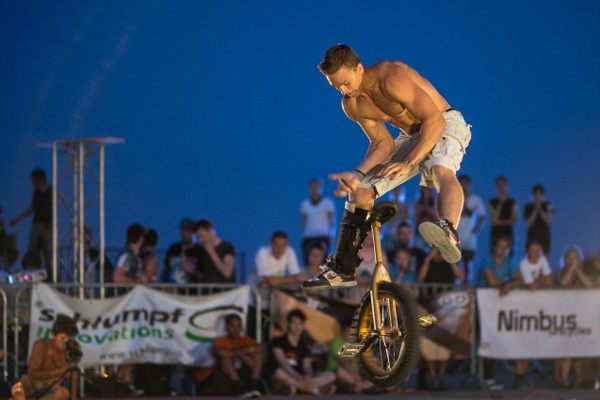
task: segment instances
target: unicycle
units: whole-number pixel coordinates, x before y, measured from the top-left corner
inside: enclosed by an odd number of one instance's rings
[[[396,205],[390,202],[380,202],[372,210],[370,220],[376,259],[371,288],[363,298],[354,316],[352,325],[353,335],[353,342],[344,345],[337,355],[348,358],[358,358],[360,367],[365,376],[374,384],[381,387],[392,386],[406,381],[417,364],[420,354],[420,340],[421,330],[435,322],[435,317],[431,315],[418,316],[416,299],[408,289],[394,284],[382,260],[380,233],[381,226],[392,218],[396,211]]]

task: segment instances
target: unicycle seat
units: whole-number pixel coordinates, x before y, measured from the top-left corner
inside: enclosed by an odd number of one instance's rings
[[[384,224],[393,218],[397,211],[397,206],[392,202],[387,201],[383,201],[376,204],[371,212],[371,216],[369,220],[371,222],[375,221],[379,221],[382,225]]]

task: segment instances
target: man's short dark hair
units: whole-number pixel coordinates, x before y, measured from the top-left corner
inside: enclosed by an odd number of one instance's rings
[[[458,181],[464,181],[468,183],[471,183],[471,177],[465,174],[462,174],[458,176]]]
[[[504,176],[498,176],[495,181],[497,183],[503,182],[504,183],[508,183],[508,179]]]
[[[42,181],[46,183],[47,182],[46,175],[44,170],[40,168],[35,168],[31,173],[31,177],[34,179]]]
[[[498,243],[498,242],[503,241],[507,242],[508,246],[511,247],[513,241],[511,237],[506,235],[502,235],[494,239],[493,244],[494,248]]]
[[[408,223],[404,221],[397,225],[396,232],[398,233],[402,230],[400,229],[407,228],[412,229],[411,225]]]
[[[62,314],[58,314],[54,323],[52,327],[52,331],[53,335],[56,335],[62,333],[66,334],[68,336],[73,337],[77,335],[79,331],[76,324],[74,320],[66,315]]]
[[[356,52],[348,46],[344,44],[338,44],[331,47],[325,52],[323,59],[318,66],[319,70],[325,75],[331,75],[335,73],[343,66],[350,68],[354,68],[361,62]]]
[[[532,193],[534,194],[539,191],[540,192],[543,194],[545,194],[545,187],[540,184],[535,184],[532,189]]]
[[[241,317],[237,314],[233,313],[225,316],[225,325],[228,326],[232,321],[237,320],[241,323],[242,321]]]
[[[276,239],[283,239],[288,240],[288,236],[286,232],[282,231],[276,231],[272,234],[271,241],[273,241]]]
[[[212,229],[212,225],[208,220],[204,219],[196,222],[194,226],[194,230],[196,231],[200,229],[208,230]]]
[[[526,249],[528,249],[534,245],[537,245],[543,248],[542,244],[539,240],[535,239],[531,239],[527,242],[526,247]]]
[[[129,226],[127,230],[126,237],[127,235],[127,242],[128,244],[135,243],[141,238],[145,236],[145,231],[143,227],[139,224],[136,223]]]
[[[312,252],[312,250],[316,249],[320,251],[325,252],[326,250],[323,244],[319,242],[311,245],[308,249],[308,253]]]
[[[157,245],[158,239],[158,235],[156,230],[152,229],[148,229],[144,234],[144,238],[143,247],[152,247]]]
[[[286,318],[287,323],[289,324],[292,320],[293,318],[297,318],[304,322],[307,318],[305,314],[301,310],[296,308],[297,309],[292,309],[288,314]]]

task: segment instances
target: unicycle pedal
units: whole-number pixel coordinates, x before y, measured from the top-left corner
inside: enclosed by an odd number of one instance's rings
[[[437,322],[437,319],[435,315],[431,314],[425,314],[419,316],[419,322],[422,328],[427,328],[433,325]]]
[[[345,343],[339,351],[338,354],[340,357],[347,358],[353,358],[355,357],[363,351],[364,345],[360,343]]]

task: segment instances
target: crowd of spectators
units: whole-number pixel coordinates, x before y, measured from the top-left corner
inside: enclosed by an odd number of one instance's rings
[[[448,263],[418,235],[416,228],[421,222],[436,220],[435,194],[428,188],[420,186],[418,200],[409,205],[402,187],[392,191],[387,199],[396,203],[399,212],[382,230],[385,262],[395,283],[406,286],[418,297],[424,293],[417,284],[497,288],[501,297],[516,289],[536,290],[551,287],[572,288],[600,287],[600,251],[588,261],[576,245],[563,252],[560,266],[551,267],[549,260],[552,249],[551,230],[554,208],[545,198],[545,188],[540,185],[533,186],[531,200],[523,208],[523,219],[526,224],[524,252],[518,248],[516,226],[519,220],[519,203],[509,195],[508,178],[497,177],[495,195],[486,203],[473,191],[470,176],[460,175],[459,181],[463,189],[465,201],[458,230],[462,245],[463,257],[459,264]],[[309,182],[309,195],[300,205],[302,236],[300,261],[285,231],[274,231],[269,244],[256,250],[250,281],[241,283],[236,277],[236,250],[233,244],[221,238],[210,221],[185,218],[179,224],[179,241],[170,245],[161,261],[158,250],[159,236],[155,230],[136,224],[129,226],[125,235],[126,247],[115,260],[106,259],[107,281],[126,284],[167,283],[183,285],[198,283],[210,284],[251,283],[260,291],[265,314],[268,318],[270,292],[277,288],[297,289],[300,281],[317,273],[335,237],[335,203],[323,194],[321,181],[314,179]],[[213,353],[216,359],[213,377],[218,394],[241,394],[265,388],[260,377],[272,386],[289,394],[299,392],[317,394],[333,393],[337,387],[355,393],[375,390],[361,376],[354,363],[338,358],[335,351],[348,336],[348,324],[344,323],[343,335],[332,342],[327,364],[316,370],[304,329],[305,315],[298,309],[287,315],[286,334],[273,339],[264,347],[245,334],[241,318],[232,314],[226,318],[226,335],[213,343]],[[33,198],[31,206],[9,222],[12,226],[30,214],[34,216],[28,250],[23,259],[23,265],[33,264],[45,266],[49,276],[49,188],[42,170],[32,172]],[[375,262],[370,233],[358,255],[363,259],[357,270],[358,288],[334,291],[328,295],[356,305],[368,289]],[[588,379],[585,361],[562,359],[555,362],[554,378],[558,386],[578,385]],[[421,372],[430,388],[443,388],[445,365],[439,368],[433,364],[423,367]],[[516,386],[521,386],[531,360],[516,360],[514,369]],[[483,360],[483,375],[490,387],[498,386],[493,377],[494,360]],[[132,384],[134,380],[131,368],[123,365],[117,372],[122,383]],[[479,245],[479,236],[486,223],[490,224],[489,250]],[[91,246],[91,231],[86,230],[90,262],[98,263],[98,251]],[[4,222],[0,209],[0,227],[4,234]],[[571,381],[571,368],[575,371]]]

